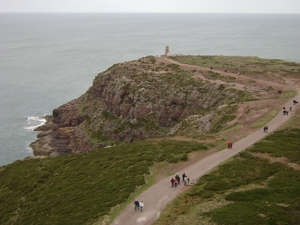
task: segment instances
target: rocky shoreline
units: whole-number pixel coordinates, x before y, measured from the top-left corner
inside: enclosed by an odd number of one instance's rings
[[[75,105],[75,100],[70,102],[61,106],[61,107],[54,109],[52,115],[45,116],[46,123],[34,130],[40,132],[37,136],[38,139],[30,145],[33,150],[35,156],[45,155],[52,156],[65,155],[72,154],[85,151],[85,149],[92,146],[90,141],[86,138],[85,134],[80,132],[80,129],[75,129],[84,119],[77,115],[77,111]]]

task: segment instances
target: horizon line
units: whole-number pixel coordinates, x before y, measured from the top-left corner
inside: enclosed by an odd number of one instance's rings
[[[68,11],[64,12],[50,11],[49,12],[43,11],[45,12],[26,11],[0,11],[0,13],[46,13],[55,13],[60,14],[58,13],[63,13],[90,14],[300,14],[300,13],[282,12],[74,12],[76,11],[72,12]]]

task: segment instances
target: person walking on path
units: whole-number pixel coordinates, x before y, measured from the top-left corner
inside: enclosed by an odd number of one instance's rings
[[[134,201],[135,209],[135,210],[139,210],[139,201],[137,200]]]
[[[184,183],[185,186],[187,182],[186,177],[187,179],[187,177],[185,173],[182,174],[182,179]]]
[[[142,213],[144,206],[144,202],[142,200],[139,204],[140,210]]]
[[[173,189],[174,185],[175,181],[173,177],[171,180],[172,187]]]
[[[174,179],[174,187],[177,187],[178,183],[178,180],[176,179]]]
[[[175,176],[175,178],[178,182],[178,186],[180,183],[180,178],[178,174]]]
[[[228,146],[227,144],[228,149],[232,149],[232,142],[228,142]]]

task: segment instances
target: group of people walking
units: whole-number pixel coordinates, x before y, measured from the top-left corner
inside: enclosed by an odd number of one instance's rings
[[[140,210],[142,212],[144,207],[144,203],[145,202],[136,200],[134,201],[135,209],[136,210]]]
[[[180,176],[178,174],[174,177],[176,178],[172,178],[171,181],[172,188],[175,187],[176,187],[180,184],[180,180],[181,180]],[[190,180],[191,179],[187,176],[186,175],[185,173],[182,174],[182,178],[184,185],[185,185],[189,184]]]
[[[289,112],[287,111],[285,107],[283,107],[283,115],[288,115]],[[292,107],[290,107],[290,111],[292,111]]]
[[[290,106],[289,109],[289,111],[284,107],[283,108],[283,115],[288,115],[288,114],[290,110],[291,113],[292,111],[292,106]],[[293,105],[299,104],[298,103],[298,101],[294,100],[293,101]]]
[[[283,107],[282,109],[283,115],[288,115],[290,111],[291,113],[292,111],[292,106],[289,107],[289,111],[285,108],[287,107]],[[268,131],[268,126],[264,126],[263,129],[263,130],[266,134]],[[293,99],[293,103],[294,105],[298,104],[298,101],[294,100]]]

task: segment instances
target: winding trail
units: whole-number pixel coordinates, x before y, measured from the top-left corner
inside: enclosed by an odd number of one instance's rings
[[[181,183],[177,188],[171,188],[170,179],[175,176],[173,175],[163,179],[149,188],[136,198],[140,201],[143,201],[145,204],[143,212],[135,211],[133,203],[128,205],[112,223],[114,225],[151,225],[160,215],[160,214],[168,204],[174,200],[178,195],[189,188],[191,186],[185,186]],[[271,121],[268,123],[269,133],[264,133],[262,129],[259,129],[245,137],[235,142],[232,149],[225,149],[207,157],[175,173],[181,176],[184,172],[191,178],[190,183],[195,182],[203,176],[221,163],[229,159],[238,153],[244,150],[269,134],[276,130],[290,119],[291,115],[293,115],[298,107],[298,105],[295,105],[293,111],[287,116],[280,113]],[[299,88],[297,93],[299,94],[286,102],[285,105],[293,105],[292,103],[293,99],[300,99]],[[281,112],[282,107],[279,111]]]

